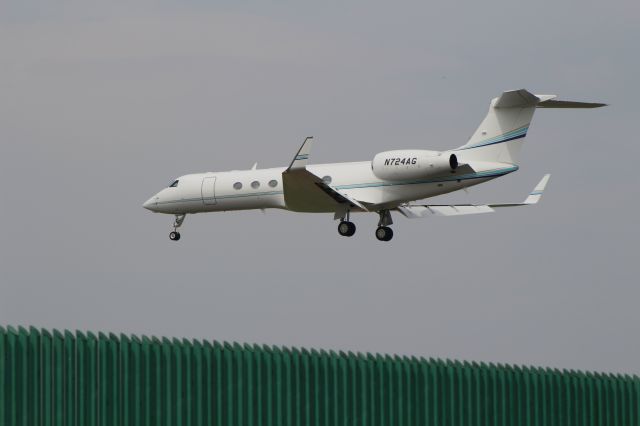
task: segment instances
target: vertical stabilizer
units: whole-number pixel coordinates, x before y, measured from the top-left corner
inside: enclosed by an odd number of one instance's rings
[[[520,151],[525,138],[536,107],[541,100],[553,98],[555,96],[536,96],[523,89],[504,92],[500,97],[492,99],[487,115],[467,143],[458,149],[460,153],[459,157],[461,161],[487,161],[516,164],[518,160]]]
[[[461,162],[476,161],[487,161],[516,164],[519,159],[519,154],[528,130],[536,108],[595,108],[604,106],[607,104],[554,100],[556,95],[535,95],[524,89],[503,92],[499,97],[492,100],[487,115],[478,128],[466,144],[456,150],[456,155]]]

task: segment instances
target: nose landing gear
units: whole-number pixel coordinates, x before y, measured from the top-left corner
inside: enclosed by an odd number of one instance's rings
[[[186,214],[180,214],[182,215],[177,215],[175,216],[175,220],[173,225],[174,229],[174,231],[170,232],[169,236],[170,240],[175,241],[176,241],[180,240],[181,236],[181,235],[177,230],[177,228],[181,227],[184,220],[186,216]]]

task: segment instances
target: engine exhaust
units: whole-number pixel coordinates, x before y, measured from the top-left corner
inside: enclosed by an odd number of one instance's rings
[[[455,154],[451,154],[449,160],[449,164],[452,170],[455,170],[458,166],[458,162],[457,157]]]

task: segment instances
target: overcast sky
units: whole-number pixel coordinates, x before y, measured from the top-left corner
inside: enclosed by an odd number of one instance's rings
[[[639,181],[634,162],[638,160],[640,2],[635,1],[435,2],[258,2],[153,1],[1,0],[0,5],[0,324],[121,332],[449,358],[640,374]],[[541,205],[487,215],[411,220],[395,215],[394,241],[380,244],[373,236],[377,215],[355,215],[358,232],[350,239],[339,237],[331,215],[303,215],[280,211],[206,214],[187,217],[179,244],[167,239],[173,217],[145,211],[140,204],[176,177],[187,173],[285,165],[307,135],[317,136],[310,162],[369,160],[379,151],[403,148],[448,149],[463,145],[485,115],[489,100],[504,90],[522,88],[571,100],[606,102],[610,107],[594,110],[539,110],[526,139],[520,172],[437,201],[478,202],[520,202],[545,172],[553,174]]]

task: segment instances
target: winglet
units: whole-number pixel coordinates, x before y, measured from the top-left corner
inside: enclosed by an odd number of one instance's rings
[[[540,181],[533,190],[523,203],[524,204],[534,204],[538,203],[547,184],[550,178],[550,174],[546,174]]]
[[[312,136],[306,138],[287,170],[287,171],[294,170],[301,170],[305,169],[307,164],[310,153],[313,140]]]
[[[512,203],[490,204],[487,205],[492,208],[501,207],[515,207],[519,206],[532,205],[538,203],[541,198],[543,192],[549,180],[551,174],[545,174],[539,182],[534,189],[524,201],[520,203]]]

